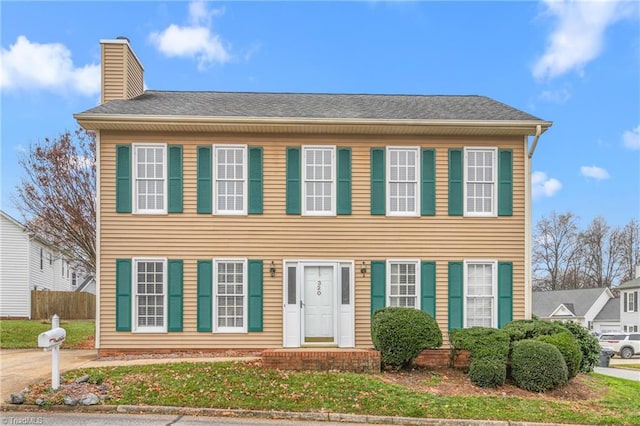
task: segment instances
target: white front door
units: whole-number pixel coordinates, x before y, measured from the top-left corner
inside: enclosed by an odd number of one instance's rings
[[[353,261],[307,261],[285,260],[283,264],[284,277],[283,284],[283,343],[284,347],[322,346],[355,347],[354,318]]]
[[[334,280],[335,270],[335,266],[303,266],[303,276],[304,290],[302,302],[303,331],[302,340],[305,343],[335,343],[335,323],[334,306],[336,301],[334,296],[335,292]]]

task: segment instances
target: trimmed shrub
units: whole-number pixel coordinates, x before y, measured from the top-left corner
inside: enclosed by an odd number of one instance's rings
[[[567,367],[562,355],[558,349],[551,344],[534,340],[522,340],[513,343],[511,359],[511,378],[514,384],[519,387],[530,391],[541,392],[554,389],[567,383],[568,379]]]
[[[489,357],[485,358],[477,358],[471,361],[469,372],[469,377],[472,382],[478,386],[483,387],[489,387],[494,388],[503,385],[506,379],[506,363],[502,360]]]
[[[511,341],[512,342],[528,339],[532,339],[542,335],[549,335],[565,331],[561,324],[557,323],[538,320],[517,320],[507,323],[503,328],[503,330],[508,333]]]
[[[423,349],[436,348],[442,346],[442,334],[435,319],[425,312],[410,308],[388,307],[376,311],[372,319],[371,329],[372,339],[376,350],[380,351],[383,363],[398,368],[410,366]]]
[[[568,370],[568,378],[570,379],[576,376],[580,370],[582,358],[582,353],[577,340],[570,332],[567,331],[563,332],[550,335],[546,335],[537,337],[536,340],[552,344],[559,350],[563,357]]]
[[[464,329],[456,329],[449,332],[449,340],[454,351],[465,350],[469,350],[471,361],[488,357],[501,360],[505,363],[508,356],[509,348],[509,335],[503,330],[491,328],[479,327],[472,327]]]
[[[597,338],[590,333],[588,329],[577,323],[571,322],[567,322],[562,325],[565,329],[569,330],[577,340],[579,346],[582,354],[582,358],[579,370],[580,372],[587,373],[592,371],[594,366],[598,365],[600,358],[600,351],[601,349]]]

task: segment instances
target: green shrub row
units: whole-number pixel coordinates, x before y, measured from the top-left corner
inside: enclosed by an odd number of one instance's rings
[[[570,379],[576,376],[580,371],[582,356],[581,350],[577,340],[569,331],[564,331],[562,332],[550,335],[545,335],[537,337],[536,340],[551,344],[557,348],[563,357],[568,373],[568,378]]]
[[[541,392],[554,389],[560,386],[565,385],[568,381],[568,374],[567,367],[559,350],[552,344],[534,340],[528,339],[514,342],[511,357],[511,378],[514,384],[519,387],[530,391]]]
[[[506,362],[503,360],[490,357],[485,358],[479,358],[471,360],[469,371],[469,377],[472,382],[478,386],[495,388],[504,384],[506,377]]]

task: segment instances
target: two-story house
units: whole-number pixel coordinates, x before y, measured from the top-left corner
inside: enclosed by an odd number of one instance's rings
[[[640,265],[636,265],[636,269],[635,278],[619,285],[618,289],[620,293],[621,304],[620,309],[620,329],[624,332],[640,332],[640,316],[639,301],[638,301],[640,293]]]
[[[498,327],[513,319],[530,318],[531,158],[539,137],[552,124],[484,96],[448,96],[195,92],[143,90],[143,68],[126,39],[102,40],[102,104],[74,116],[84,128],[97,131],[98,194],[97,267],[98,307],[96,345],[101,350],[244,350],[307,347],[371,348],[370,321],[373,311],[384,306],[407,306],[432,313],[443,330],[473,326]]]

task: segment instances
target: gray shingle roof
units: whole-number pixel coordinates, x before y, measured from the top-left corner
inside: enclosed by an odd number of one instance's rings
[[[640,278],[636,278],[629,281],[627,281],[621,284],[616,288],[620,289],[623,289],[636,288],[636,287],[640,288]]]
[[[577,316],[582,318],[596,300],[605,290],[604,288],[596,288],[592,289],[584,289],[564,290],[550,291],[532,292],[532,302],[533,314],[542,318],[546,318],[550,316],[560,304],[573,304],[573,313]]]
[[[127,100],[114,100],[83,112],[82,114],[173,116],[259,118],[290,118],[404,120],[543,121],[529,114],[484,96],[440,96],[406,95],[278,93],[162,91],[148,90],[138,97]]]
[[[620,321],[620,297],[614,298],[608,300],[608,301],[602,309],[594,319],[595,320],[611,320]]]

